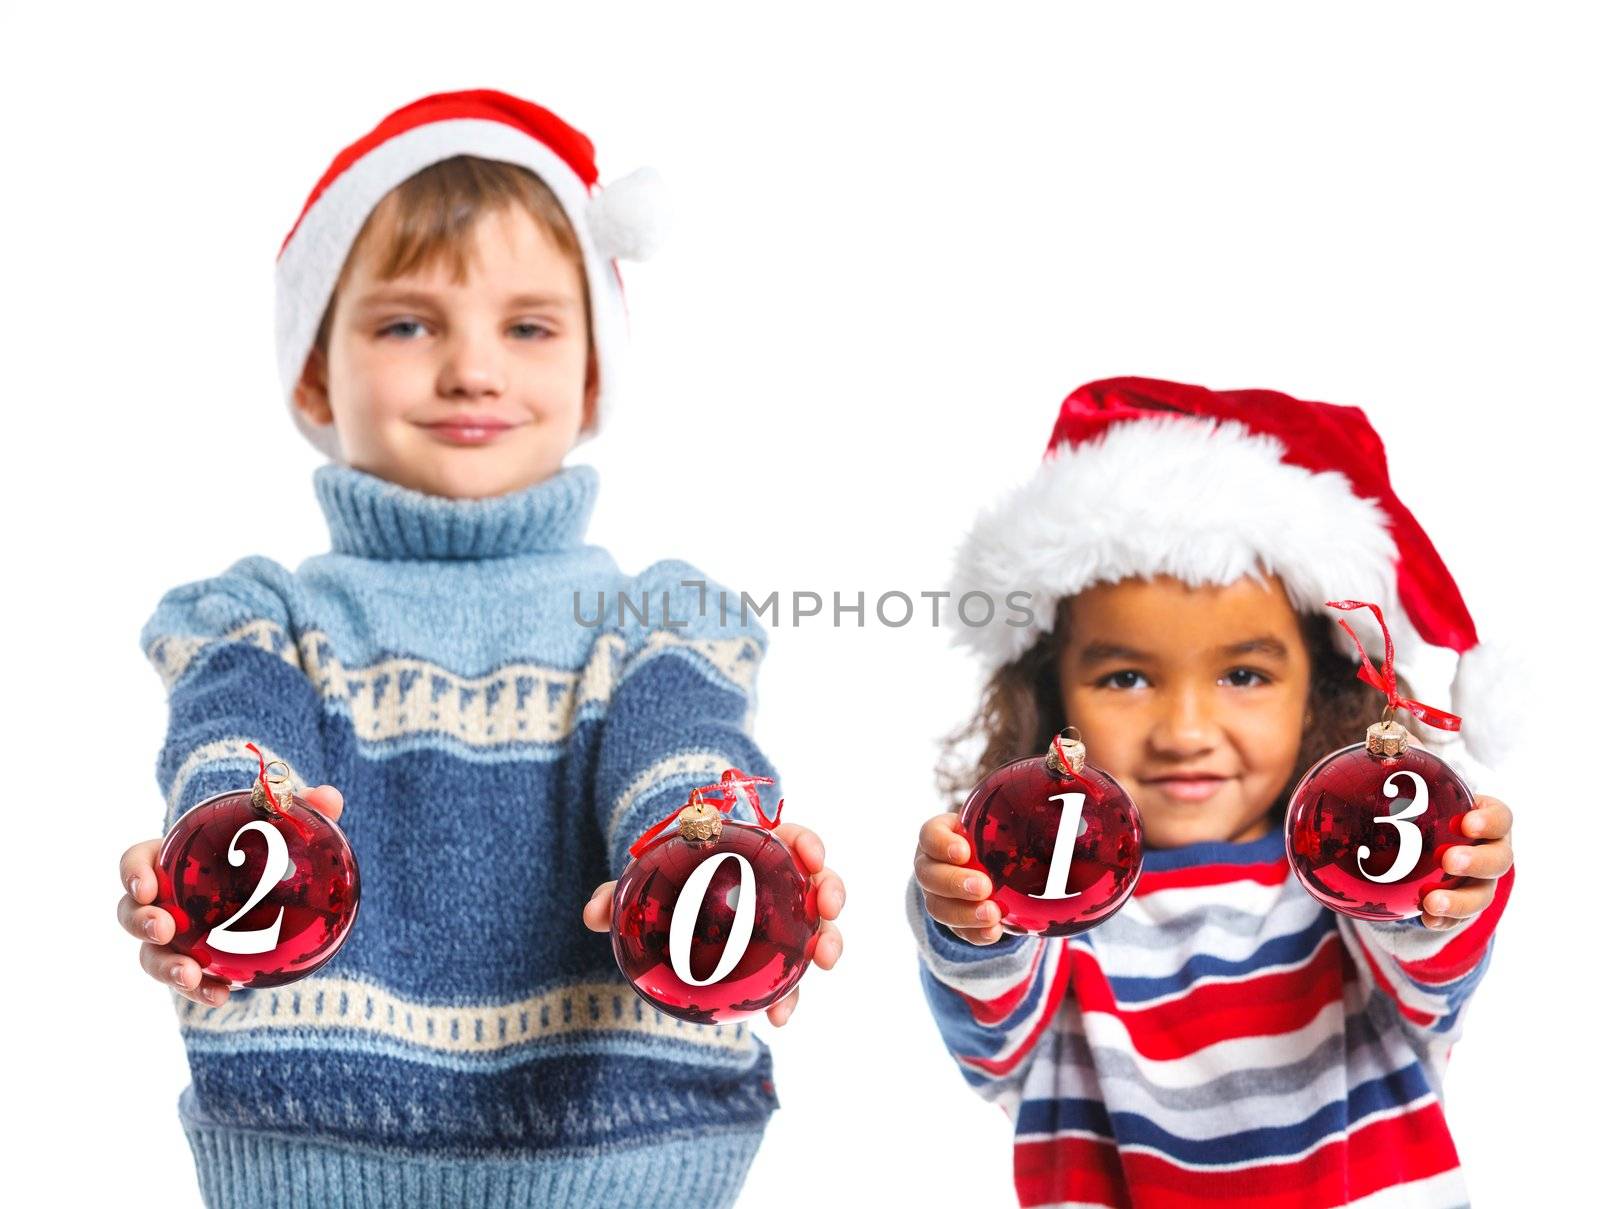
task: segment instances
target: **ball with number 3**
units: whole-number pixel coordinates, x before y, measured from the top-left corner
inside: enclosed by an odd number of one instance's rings
[[[1464,879],[1444,872],[1439,858],[1451,844],[1471,843],[1460,830],[1465,816],[1472,808],[1473,794],[1441,758],[1409,745],[1405,731],[1393,722],[1369,727],[1370,740],[1327,755],[1307,772],[1292,797],[1286,816],[1286,842],[1291,866],[1309,894],[1330,909],[1355,918],[1392,922],[1421,915],[1423,899],[1434,890],[1456,888]]]
[[[1386,643],[1382,669],[1373,666],[1353,628],[1338,618],[1360,655],[1358,678],[1385,693],[1387,703],[1382,720],[1368,727],[1365,740],[1326,755],[1308,770],[1291,795],[1285,816],[1285,842],[1289,864],[1308,893],[1328,908],[1356,919],[1398,921],[1421,916],[1423,899],[1435,889],[1453,889],[1464,880],[1444,871],[1440,859],[1448,847],[1469,842],[1461,827],[1473,804],[1473,793],[1444,760],[1414,744],[1409,733],[1392,718],[1402,707],[1429,725],[1442,730],[1459,730],[1461,718],[1400,695],[1392,637],[1378,605],[1351,600],[1326,602],[1330,607],[1349,611],[1364,608],[1373,611]]]
[[[196,960],[206,975],[223,980],[235,989],[279,986],[306,976],[331,959],[350,934],[359,903],[359,874],[353,851],[340,829],[291,791],[288,776],[272,773],[253,743],[248,745],[261,761],[261,774],[252,787],[214,795],[187,811],[166,834],[157,857],[158,905],[173,915],[176,930],[169,947]]]

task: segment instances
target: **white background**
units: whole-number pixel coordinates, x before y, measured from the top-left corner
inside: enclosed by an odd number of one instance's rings
[[[579,450],[604,483],[591,534],[630,569],[673,555],[752,592],[936,590],[973,512],[1035,467],[1061,397],[1084,380],[1127,372],[1361,405],[1386,439],[1395,484],[1448,561],[1484,633],[1529,641],[1549,738],[1508,777],[1521,878],[1447,1081],[1449,1117],[1477,1205],[1502,1206],[1583,1177],[1594,1072],[1589,722],[1596,318],[1596,27],[1578,6],[1461,4],[986,6],[645,7],[343,5],[36,10],[5,15],[6,498],[10,864],[4,1120],[11,1203],[198,1205],[174,1100],[188,1076],[167,993],[147,979],[113,917],[117,855],[161,824],[153,767],[165,728],[164,696],[136,638],[162,590],[260,552],[293,567],[328,538],[308,480],[318,456],[292,430],[273,370],[271,266],[282,237],[332,154],[397,105],[433,90],[494,86],[546,103],[595,137],[604,179],[653,163],[672,187],[679,219],[667,251],[627,275],[636,335],[631,400],[607,435]],[[808,977],[793,1025],[771,1036],[781,1100],[742,1203],[774,1207],[877,1197],[984,1206],[1011,1202],[1008,1124],[964,1087],[924,1008],[900,901],[916,827],[931,812],[934,741],[972,708],[975,678],[923,615],[909,628],[777,627],[762,682],[758,736],[784,773],[791,816],[818,829],[849,886],[843,962]]]

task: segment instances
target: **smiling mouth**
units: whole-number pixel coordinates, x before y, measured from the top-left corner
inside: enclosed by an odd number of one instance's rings
[[[420,426],[431,434],[451,444],[466,445],[478,445],[490,443],[501,436],[516,429],[520,425],[495,422],[448,421]]]
[[[1183,801],[1202,801],[1211,797],[1233,778],[1219,776],[1173,776],[1147,779],[1141,783],[1160,790],[1170,797]]]

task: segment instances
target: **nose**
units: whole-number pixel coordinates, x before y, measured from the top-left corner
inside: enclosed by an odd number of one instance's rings
[[[457,331],[446,341],[438,382],[438,391],[442,397],[468,400],[498,395],[505,389],[504,367],[496,341],[491,337],[468,331]]]
[[[1188,759],[1208,753],[1218,744],[1218,728],[1211,710],[1210,694],[1201,686],[1177,686],[1165,695],[1159,716],[1149,736],[1152,749],[1159,755],[1177,760]]]

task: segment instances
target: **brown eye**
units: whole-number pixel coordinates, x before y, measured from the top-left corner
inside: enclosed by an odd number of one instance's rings
[[[1144,679],[1143,674],[1132,669],[1122,669],[1104,676],[1097,682],[1097,686],[1126,690],[1137,688]]]
[[[1229,670],[1222,679],[1231,687],[1252,687],[1256,685],[1269,683],[1267,677],[1254,669],[1240,667]]]

